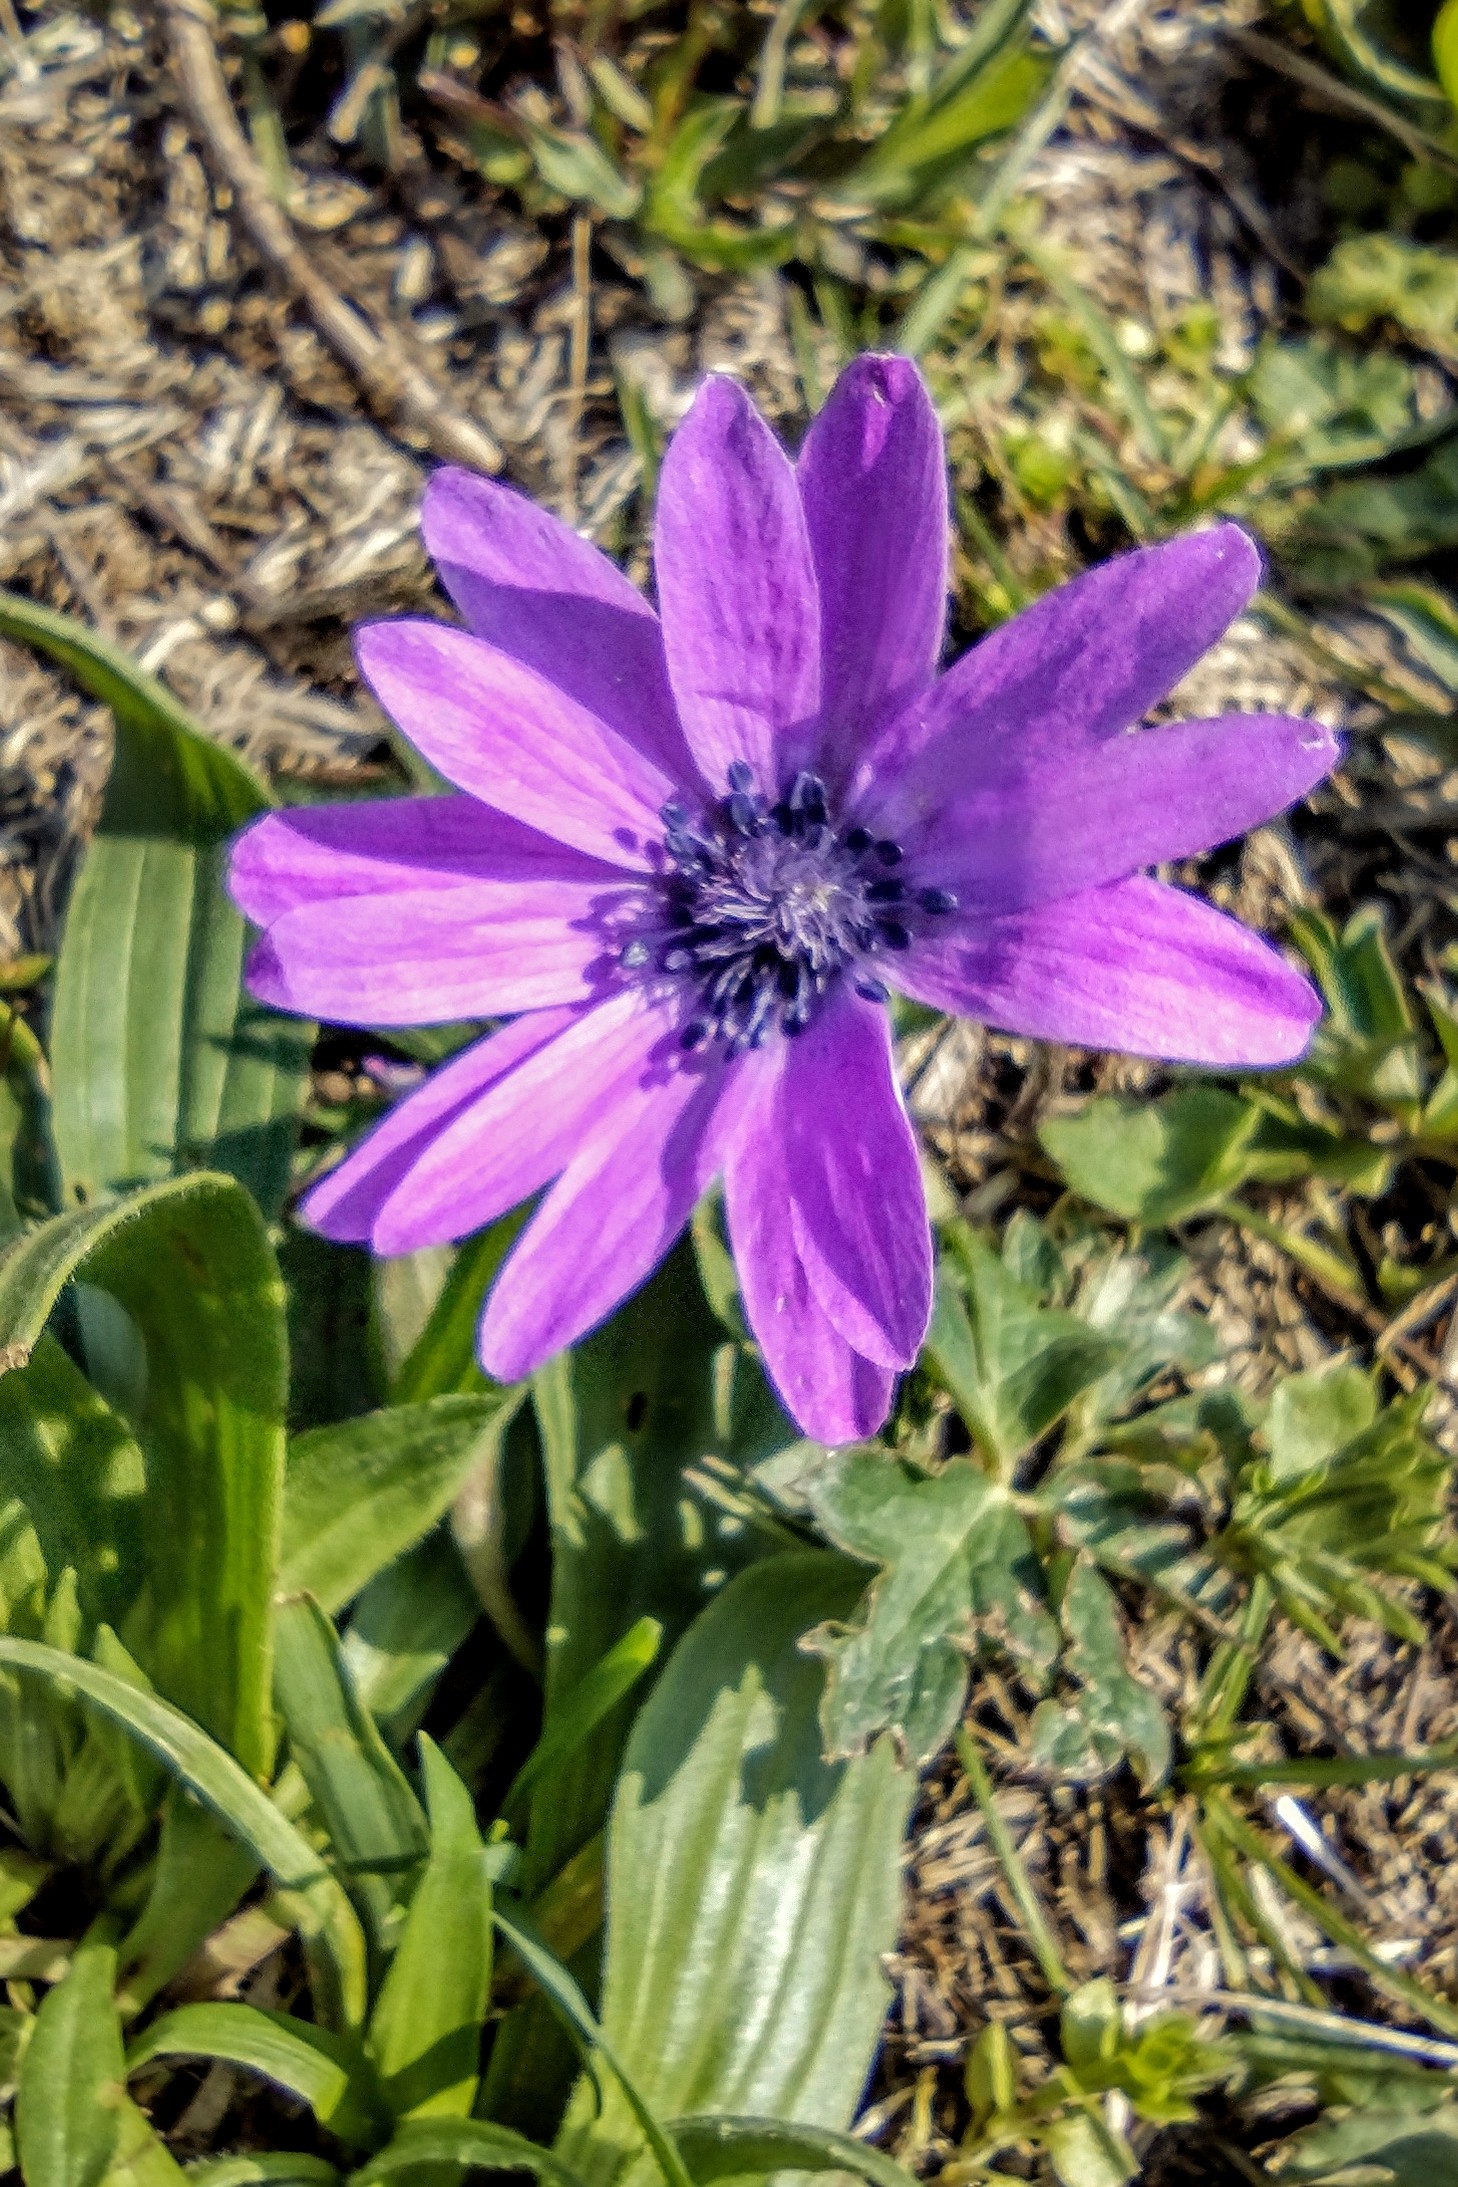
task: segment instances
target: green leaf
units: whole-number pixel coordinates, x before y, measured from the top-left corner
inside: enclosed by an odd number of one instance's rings
[[[145,1409],[137,1424],[146,1453],[145,1483],[134,1521],[146,1544],[148,1611],[145,1640],[133,1644],[156,1687],[227,1744],[250,1770],[265,1772],[271,1760],[271,1607],[282,1495],[287,1361],[282,1285],[258,1210],[232,1178],[203,1175],[154,1184],[129,1197],[57,1218],[28,1235],[0,1259],[0,1362],[24,1363],[66,1281],[84,1267],[88,1283],[113,1297],[139,1333],[146,1357]]]
[[[65,1976],[43,1999],[21,2068],[16,2104],[19,2158],[27,2187],[100,2187],[117,2151],[124,2086],[124,2058],[121,2025],[112,1994],[116,1955],[110,1945],[93,1936],[80,1945]]]
[[[257,1863],[250,1851],[228,1833],[213,1814],[196,1803],[179,1785],[169,1788],[146,1904],[120,1950],[121,1988],[129,2014],[138,2011],[174,1978],[237,1906],[257,1876]]]
[[[1434,21],[1431,37],[1433,59],[1438,80],[1451,105],[1458,109],[1458,0],[1445,0]]]
[[[928,210],[962,178],[977,147],[1018,123],[1048,79],[1048,57],[1027,52],[1019,29],[1028,9],[1017,1],[982,11],[996,37],[978,38],[982,23],[926,96],[911,98],[865,156],[835,185],[838,197],[874,207]]]
[[[1068,1643],[1063,1667],[1078,1680],[1080,1689],[1070,1705],[1048,1700],[1040,1703],[1033,1717],[1033,1753],[1040,1765],[1072,1781],[1087,1782],[1103,1776],[1128,1755],[1146,1787],[1160,1783],[1167,1774],[1171,1758],[1170,1729],[1159,1701],[1127,1668],[1117,1605],[1111,1589],[1087,1555],[1079,1554],[1069,1576],[1059,1611]]]
[[[642,1616],[654,1617],[671,1642],[701,1606],[709,1589],[764,1548],[764,1541],[694,1483],[693,1467],[711,1456],[722,1478],[795,1438],[750,1355],[730,1339],[705,1303],[690,1245],[681,1244],[649,1283],[598,1332],[538,1374],[533,1389],[543,1451],[553,1556],[544,1738],[550,1735],[574,1688]],[[552,1803],[535,1803],[521,1890],[530,1894],[601,1827],[629,1714],[623,1703],[586,1739]]]
[[[111,1672],[54,1647],[0,1633],[0,1662],[35,1676],[63,1694],[75,1693],[128,1731],[209,1808],[282,1886],[298,1895],[302,1911],[312,1918],[314,1940],[325,1949],[333,1976],[332,1997],[316,1969],[315,2002],[356,2024],[364,2010],[364,1957],[358,1925],[345,1897],[314,1849],[250,1775],[188,1716]]]
[[[821,1719],[830,1754],[858,1753],[883,1730],[895,1730],[912,1760],[921,1764],[940,1750],[961,1717],[972,1659],[984,1637],[994,1638],[1036,1671],[1046,1669],[1058,1651],[1058,1630],[1043,1604],[1041,1572],[1027,1531],[1007,1492],[966,1460],[953,1460],[937,1476],[925,1477],[879,1451],[835,1453],[811,1478],[807,1492],[816,1520],[828,1539],[851,1556],[883,1567],[855,1624],[820,1627],[806,1643],[830,1665]]]
[[[352,2147],[372,2148],[381,2138],[386,2118],[360,2055],[350,2043],[312,2024],[286,2014],[236,2002],[189,2004],[162,2016],[131,2045],[125,2068],[131,2074],[158,2057],[187,2056],[215,2059],[256,2074],[307,2105],[319,2123]]]
[[[548,187],[571,201],[592,204],[608,219],[630,219],[640,203],[641,187],[620,169],[591,135],[584,131],[568,131],[518,116],[538,172]]]
[[[341,1642],[346,1671],[362,1705],[376,1718],[397,1750],[405,1743],[426,1709],[437,1679],[480,1618],[480,1605],[447,1534],[440,1530],[385,1569],[357,1599]]]
[[[483,1301],[530,1211],[530,1205],[514,1210],[460,1246],[429,1317],[395,1377],[390,1390],[391,1402],[401,1406],[443,1395],[481,1393],[489,1387],[476,1359],[477,1332]]]
[[[115,754],[99,825],[72,890],[57,967],[51,1026],[55,1137],[68,1193],[117,1192],[185,1168],[212,1167],[236,1175],[270,1213],[282,1204],[305,1086],[313,1028],[255,1005],[240,990],[247,926],[225,895],[226,841],[271,801],[249,769],[206,736],[162,684],[74,619],[0,593],[0,635],[44,652],[112,710],[116,725]]]
[[[143,1539],[140,1520],[145,1478],[143,1455],[127,1427],[96,1394],[52,1336],[43,1335],[27,1365],[0,1376],[0,1498],[4,1543],[0,1558],[0,1590],[5,1628],[40,1635],[46,1598],[66,1570],[73,1572],[87,1631],[121,1620],[143,1582]]]
[[[821,2127],[787,2124],[779,2120],[722,2116],[676,2119],[668,2128],[697,2187],[712,2187],[721,2179],[788,2171],[837,2173],[860,2178],[871,2187],[907,2187],[912,2175],[871,2145],[852,2136]]]
[[[482,2037],[491,1984],[493,1922],[491,1883],[470,1794],[433,1743],[422,1736],[420,1747],[430,1825],[430,1853],[413,1896],[404,1928],[370,2024],[370,2044],[392,2110],[398,2118],[470,2114],[476,2094]]]
[[[1109,2126],[1098,2111],[1077,2109],[1056,2120],[1045,2133],[1044,2144],[1051,2166],[1062,2187],[1123,2187],[1123,2183],[1137,2177],[1140,2167],[1125,2138]]]
[[[22,1231],[22,1217],[45,1217],[59,1205],[61,1186],[51,1134],[49,1076],[40,1044],[16,1009],[0,1002],[0,1244]]]
[[[282,1601],[278,1607],[276,1693],[292,1760],[305,1780],[352,1896],[357,1900],[374,1946],[383,1954],[393,1942],[400,1906],[429,1847],[425,1822],[412,1789],[353,1690],[331,1625],[311,1598],[297,1597]]]
[[[1339,934],[1318,912],[1297,912],[1289,920],[1292,936],[1313,968],[1328,1009],[1302,1067],[1304,1076],[1415,1115],[1423,1090],[1412,1006],[1388,948],[1382,907],[1370,903],[1356,911]]]
[[[191,2163],[186,2172],[187,2187],[339,2187],[340,2175],[337,2168],[323,2159],[303,2152],[254,2150]]]
[[[598,2052],[614,2074],[617,2088],[638,2133],[667,2187],[692,2187],[676,2148],[611,2045],[574,1976],[545,1943],[525,1909],[507,1910],[500,1900],[493,1906],[493,1921],[538,1984],[553,2011],[568,2030],[586,2065],[595,2102],[601,2098],[601,2085],[594,2070],[592,2054]]]
[[[1377,1414],[1377,1397],[1372,1378],[1356,1366],[1335,1359],[1314,1370],[1288,1376],[1277,1385],[1264,1425],[1272,1480],[1290,1479],[1324,1465],[1339,1449],[1372,1426]]]
[[[1042,1306],[1018,1283],[995,1253],[964,1225],[949,1229],[949,1250],[939,1271],[933,1323],[927,1339],[929,1357],[978,1443],[1006,1477],[1024,1452],[1061,1419],[1078,1397],[1118,1364],[1126,1351],[1117,1334],[1097,1332],[1076,1316]]]
[[[656,1619],[641,1618],[572,1689],[551,1728],[538,1742],[516,1776],[502,1803],[502,1814],[513,1815],[528,1793],[554,1797],[554,1778],[559,1777],[571,1756],[657,1662],[663,1629]]]
[[[547,2183],[547,2187],[583,2187],[576,2174],[550,2151],[505,2127],[481,2119],[428,2119],[402,2124],[392,2141],[366,2165],[352,2175],[351,2187],[367,2187],[400,2171],[429,2173],[432,2167],[449,2166],[463,2171],[482,2170],[527,2171]]]
[[[1152,1101],[1113,1096],[1095,1098],[1075,1115],[1050,1119],[1039,1129],[1039,1143],[1057,1164],[1067,1184],[1084,1199],[1126,1220],[1156,1226],[1178,1222],[1221,1201],[1246,1175],[1245,1153],[1260,1116],[1256,1108],[1238,1097],[1208,1086],[1182,1086]]]
[[[489,1457],[517,1407],[519,1392],[504,1391],[478,1397],[445,1396],[389,1409],[295,1437],[289,1446],[282,1535],[287,1546],[279,1583],[287,1592],[310,1592],[331,1616],[361,1592],[372,1578],[431,1531],[472,1471]]]
[[[837,1765],[821,1759],[818,1716],[823,1674],[800,1646],[807,1627],[850,1610],[857,1582],[841,1559],[817,1551],[773,1556],[737,1575],[682,1639],[632,1729],[609,1827],[602,2024],[614,2058],[658,2116],[723,2112],[841,2130],[859,2101],[884,2016],[887,1993],[879,1962],[898,1934],[897,1860],[915,1780],[885,1738],[865,1756]],[[643,2177],[639,2127],[618,2091],[610,2091],[599,2118],[580,2089],[557,2147],[601,2187],[630,2165]]]

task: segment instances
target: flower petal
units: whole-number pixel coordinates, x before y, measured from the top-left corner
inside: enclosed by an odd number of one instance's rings
[[[587,1012],[553,1013],[553,1038],[531,1046],[511,1072],[483,1088],[480,1099],[447,1117],[377,1213],[371,1236],[376,1252],[389,1255],[464,1236],[490,1222],[564,1171],[597,1131],[614,1129],[619,1102],[632,1106],[639,1087],[658,1087],[676,1067],[679,1058],[673,1021],[631,989]]]
[[[916,1142],[895,1077],[888,1013],[842,987],[828,998],[789,1048],[778,1111],[791,1187],[790,1215],[797,1250],[816,1296],[832,1324],[855,1350],[885,1368],[912,1365],[929,1322],[932,1299],[932,1251]]]
[[[1281,716],[1235,716],[1183,722],[1116,736],[1093,748],[1076,747],[1063,763],[1002,753],[991,771],[966,790],[932,784],[926,771],[902,807],[902,841],[930,883],[953,889],[964,912],[1006,913],[1122,879],[1139,868],[1202,853],[1243,834],[1306,796],[1341,760],[1342,742],[1321,722]]]
[[[791,1217],[791,1173],[785,1138],[779,1124],[780,1074],[790,1049],[780,1041],[757,1056],[745,1058],[737,1075],[745,1093],[725,1154],[725,1196],[728,1227],[745,1310],[769,1376],[791,1416],[806,1434],[830,1445],[859,1440],[874,1434],[889,1413],[895,1375],[857,1353],[830,1321],[810,1285],[796,1245]]]
[[[268,929],[268,950],[249,967],[250,991],[271,1006],[340,1024],[419,1025],[506,1014],[596,998],[614,982],[617,960],[614,923],[641,891],[610,874],[606,888],[600,880],[467,881],[453,888],[411,889],[304,905],[275,920]]]
[[[897,983],[911,998],[1026,1036],[1222,1069],[1271,1067],[1292,1062],[1304,1051],[1322,1009],[1314,988],[1268,942],[1195,896],[1142,876],[1085,893],[920,941],[897,965]]]
[[[832,780],[842,779],[856,753],[873,732],[928,686],[934,674],[946,623],[949,523],[945,457],[939,424],[922,377],[910,359],[863,354],[844,371],[806,436],[797,466],[820,597],[822,664],[820,771]]]
[[[453,889],[471,878],[621,882],[621,869],[590,860],[466,795],[360,801],[268,812],[250,824],[232,844],[228,887],[240,909],[260,927],[304,905],[398,890]]]
[[[523,495],[471,472],[449,467],[435,473],[426,490],[421,519],[422,537],[448,591],[473,631],[545,678],[677,777],[685,777],[687,754],[670,690],[658,620],[647,600],[600,550]]]
[[[438,1068],[420,1088],[398,1103],[364,1139],[304,1197],[298,1213],[309,1226],[337,1242],[368,1242],[382,1208],[442,1131],[488,1090],[579,1020],[580,1013],[561,1009],[527,1016],[469,1047]],[[450,1233],[419,1239],[418,1243],[441,1243]]]
[[[446,625],[416,619],[366,625],[356,633],[356,649],[363,674],[384,709],[439,772],[489,805],[566,844],[618,866],[643,867],[663,834],[658,812],[675,787],[665,771],[541,675],[477,637]]]
[[[820,684],[819,606],[804,512],[790,461],[744,391],[727,378],[707,380],[667,448],[660,481],[656,517],[655,566],[669,672],[685,734],[711,792],[722,797],[731,763],[748,762],[762,791],[773,795],[811,755]]]
[[[1239,528],[1229,523],[1112,559],[1053,591],[984,638],[876,738],[855,773],[856,796],[887,832],[894,832],[897,794],[910,769],[925,763],[943,783],[969,778],[1004,745],[1026,757],[1065,761],[1082,745],[1094,745],[1137,722],[1192,667],[1244,606],[1260,581],[1260,558],[1254,545]]]
[[[603,1321],[647,1276],[670,1249],[720,1162],[720,1144],[714,1120],[724,1081],[724,1064],[716,1057],[703,1064],[688,1065],[681,1057],[620,1092],[600,1127],[589,1134],[514,1248],[490,1295],[480,1328],[479,1355],[486,1373],[506,1382],[527,1374]]]

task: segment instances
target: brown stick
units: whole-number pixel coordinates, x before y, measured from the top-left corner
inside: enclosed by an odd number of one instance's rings
[[[237,117],[219,59],[217,17],[207,0],[156,0],[182,99],[218,180],[231,188],[237,213],[261,257],[301,302],[321,337],[356,377],[372,410],[386,423],[415,430],[437,456],[491,473],[501,469],[501,453],[484,428],[450,407],[396,334],[380,332],[322,277],[301,245],[284,210],[275,199]]]

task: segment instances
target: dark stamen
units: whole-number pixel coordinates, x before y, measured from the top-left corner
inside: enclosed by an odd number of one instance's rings
[[[807,768],[774,791],[762,789],[750,762],[738,758],[727,767],[728,794],[699,811],[677,796],[663,805],[664,862],[654,883],[658,916],[620,945],[617,960],[625,973],[670,983],[686,1004],[681,1043],[688,1052],[716,1043],[731,1057],[756,1049],[777,1031],[793,1038],[810,1024],[821,1002],[843,978],[863,1000],[884,1005],[889,990],[875,969],[878,956],[911,948],[926,918],[957,909],[955,894],[937,886],[918,886],[886,870],[904,864],[903,846],[862,826],[836,831],[824,780]]]

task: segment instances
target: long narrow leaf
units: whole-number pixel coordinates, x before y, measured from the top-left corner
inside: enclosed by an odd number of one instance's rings
[[[183,1713],[110,1672],[49,1645],[0,1634],[0,1662],[43,1679],[63,1693],[75,1693],[125,1728],[224,1823],[285,1888],[298,1894],[328,1951],[335,1981],[335,2007],[347,2022],[358,2025],[364,2013],[364,1955],[359,1926],[345,1896],[307,1840],[232,1757]]]
[[[206,2057],[255,2073],[307,2105],[318,2121],[343,2141],[357,2147],[372,2148],[387,2129],[387,2118],[366,2069],[362,2051],[310,2023],[239,2001],[191,2004],[164,2015],[143,2033],[127,2052],[126,2069],[130,2074],[160,2056]]]

